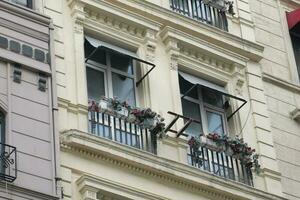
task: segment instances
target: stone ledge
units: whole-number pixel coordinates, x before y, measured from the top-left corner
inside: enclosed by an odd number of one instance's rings
[[[18,186],[13,183],[6,183],[1,181],[0,184],[0,191],[3,191],[4,189],[4,193],[9,193],[8,199],[12,199],[10,198],[15,195],[15,196],[22,197],[34,200],[57,200],[61,199],[57,196],[53,196],[38,192],[39,191],[36,191],[28,189]],[[0,199],[2,199],[3,196],[0,195]]]
[[[66,152],[84,154],[95,159],[101,159],[111,163],[145,175],[150,176],[180,185],[182,187],[203,193],[212,197],[218,197],[218,199],[254,199],[269,199],[275,200],[286,199],[248,186],[246,185],[222,178],[207,172],[202,171],[193,167],[164,158],[159,157],[153,154],[146,152],[108,140],[108,139],[97,137],[87,133],[76,130],[69,130],[61,133],[61,150]]]
[[[286,81],[281,79],[265,73],[263,73],[262,76],[263,81],[271,83],[278,86],[286,89],[292,91],[300,93],[300,85],[297,85]]]

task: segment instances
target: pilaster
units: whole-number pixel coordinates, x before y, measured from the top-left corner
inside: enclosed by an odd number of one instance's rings
[[[86,69],[84,61],[85,61],[84,55],[84,50],[83,46],[84,42],[84,23],[85,19],[84,4],[80,3],[73,3],[69,5],[72,9],[72,15],[74,22],[73,29],[74,47],[75,69],[75,99],[70,100],[73,102],[78,105],[83,105],[83,106],[87,105],[87,95],[86,78],[85,73],[86,75]],[[77,113],[77,120],[78,128],[79,130],[86,131],[88,122],[87,121],[87,115],[83,115],[82,113]]]
[[[282,196],[282,192],[280,174],[276,157],[275,147],[274,147],[272,134],[271,129],[271,124],[269,116],[267,110],[267,106],[266,101],[264,96],[264,92],[262,76],[261,68],[260,64],[249,61],[247,64],[247,70],[246,74],[248,82],[250,105],[251,105],[252,119],[254,127],[254,131],[256,135],[256,137],[249,135],[251,133],[244,134],[244,138],[250,138],[246,141],[258,141],[252,146],[256,145],[257,152],[260,156],[260,163],[262,171],[260,175],[255,177],[256,188],[261,188],[268,192]]]

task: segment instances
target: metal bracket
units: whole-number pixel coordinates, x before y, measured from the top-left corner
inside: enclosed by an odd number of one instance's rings
[[[166,127],[165,131],[166,133],[169,132],[175,133],[177,138],[182,135],[184,136],[188,136],[187,134],[183,133],[190,125],[193,122],[201,124],[201,122],[197,120],[190,118],[184,116],[170,111],[168,111],[168,114],[175,116],[175,117]],[[183,119],[187,121],[185,122],[183,127],[178,131],[171,129],[175,123],[176,123],[179,118],[180,120],[181,117]]]

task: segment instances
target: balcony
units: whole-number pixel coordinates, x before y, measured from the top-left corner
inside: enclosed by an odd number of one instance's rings
[[[258,175],[260,172],[260,166],[258,160],[259,155],[255,154],[255,150],[250,147],[245,143],[243,139],[238,137],[232,138],[225,135],[220,135],[216,133],[211,133],[207,135],[202,135],[198,138],[193,137],[188,141],[189,147],[189,151],[188,158],[189,164],[202,170],[207,171],[221,177],[242,183],[250,186],[254,186],[253,181],[252,168]]]
[[[219,8],[211,6],[206,3],[203,3],[208,0],[170,0],[170,6],[172,10],[178,13],[203,23],[208,24],[226,31],[228,31],[228,25],[226,15],[224,9]]]
[[[244,164],[238,159],[232,156],[225,155],[227,153],[217,151],[209,148],[204,147],[200,147],[196,152],[192,147],[188,155],[189,164],[202,170],[207,171],[218,176],[235,181],[243,183],[250,186],[253,186],[253,178],[251,168]]]
[[[155,130],[151,130],[143,123],[137,123],[136,121],[128,119],[128,114],[129,114],[127,110],[121,109],[117,114],[113,108],[107,109],[107,105],[97,105],[93,102],[89,107],[88,117],[89,121],[89,133],[101,137],[126,145],[145,151],[155,154],[157,153],[157,134]],[[104,103],[106,104],[108,99],[106,97]],[[106,109],[102,108],[106,107]]]
[[[16,148],[12,146],[0,143],[0,162],[1,160],[0,169],[0,179],[9,182],[13,182],[17,177],[17,155]]]

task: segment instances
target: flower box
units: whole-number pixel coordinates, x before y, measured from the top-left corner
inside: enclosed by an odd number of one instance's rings
[[[225,0],[203,0],[203,3],[211,6],[220,10],[221,10],[225,11],[226,9]]]
[[[200,136],[200,146],[205,147],[213,151],[221,152],[226,150],[223,145],[221,146],[216,143],[216,142],[211,139],[210,139],[205,136]]]

